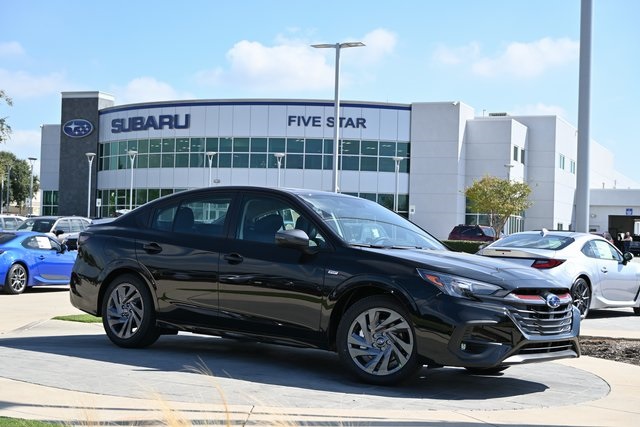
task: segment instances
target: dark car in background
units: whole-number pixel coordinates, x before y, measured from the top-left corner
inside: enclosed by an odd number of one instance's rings
[[[362,380],[376,384],[392,384],[409,377],[422,367],[459,366],[479,374],[496,373],[513,364],[579,357],[579,312],[571,303],[570,290],[536,270],[489,258],[450,251],[428,233],[375,202],[346,195],[318,191],[253,187],[219,187],[185,191],[150,202],[108,223],[93,225],[80,234],[77,259],[72,274],[69,296],[74,307],[101,317],[108,339],[121,347],[146,347],[163,335],[180,331],[323,349],[337,352],[344,366]]]
[[[496,240],[495,236],[496,236],[494,229],[488,226],[474,225],[461,225],[454,226],[448,237],[448,240],[484,241],[489,241],[491,242]]]

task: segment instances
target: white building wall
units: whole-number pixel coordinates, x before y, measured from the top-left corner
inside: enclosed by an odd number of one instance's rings
[[[466,123],[473,118],[474,112],[472,108],[462,103],[442,102],[438,103],[412,103],[411,134],[411,152],[410,205],[415,207],[415,212],[409,217],[412,221],[428,230],[438,238],[446,238],[454,225],[464,222],[465,212],[464,188],[465,184],[464,139]]]

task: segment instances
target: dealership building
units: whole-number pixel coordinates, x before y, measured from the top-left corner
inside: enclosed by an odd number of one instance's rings
[[[118,105],[112,96],[99,92],[63,92],[60,124],[42,125],[41,156],[41,208],[43,214],[109,216],[119,210],[133,208],[169,193],[206,186],[240,185],[279,186],[333,191],[334,101],[261,99],[212,100],[184,100]],[[577,129],[558,116],[514,116],[498,113],[478,117],[472,107],[461,102],[419,102],[408,104],[343,101],[338,126],[340,131],[338,185],[341,192],[371,199],[398,212],[443,239],[455,224],[484,222],[483,214],[468,211],[463,190],[487,174],[530,184],[532,207],[510,221],[505,232],[542,228],[571,229],[575,223],[575,201],[577,154]],[[590,230],[640,233],[640,185],[615,171],[613,153],[592,141],[590,175]]]

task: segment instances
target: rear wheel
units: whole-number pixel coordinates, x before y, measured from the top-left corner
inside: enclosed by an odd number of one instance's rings
[[[141,348],[152,344],[158,339],[160,332],[155,323],[155,316],[154,307],[150,292],[140,279],[132,275],[124,275],[117,278],[107,288],[102,305],[102,318],[105,331],[110,340],[119,346],[129,348]]]
[[[19,264],[12,265],[7,274],[5,280],[4,289],[5,293],[10,294],[19,294],[25,291],[27,287],[28,277],[28,273],[26,269],[23,265]]]
[[[592,294],[591,289],[589,285],[586,280],[582,278],[578,278],[574,283],[571,289],[571,295],[573,300],[573,304],[579,309],[582,319],[586,318],[588,314],[590,306]]]
[[[403,307],[391,298],[383,296],[373,296],[360,300],[347,310],[340,322],[337,333],[337,348],[339,356],[344,365],[359,378],[369,383],[383,385],[389,385],[403,380],[414,374],[420,366],[418,360],[414,328],[410,321],[410,316]]]

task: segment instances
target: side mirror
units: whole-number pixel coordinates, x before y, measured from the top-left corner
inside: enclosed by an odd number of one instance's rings
[[[296,249],[306,254],[313,254],[317,252],[317,247],[310,247],[308,235],[303,230],[295,229],[288,230],[278,231],[275,236],[275,241],[278,246]]]
[[[57,230],[53,230],[53,233],[57,236],[61,236],[59,235],[64,234],[64,231],[63,230],[55,229]]]
[[[633,254],[629,252],[625,252],[623,255],[623,259],[625,264],[630,261],[634,258]]]

